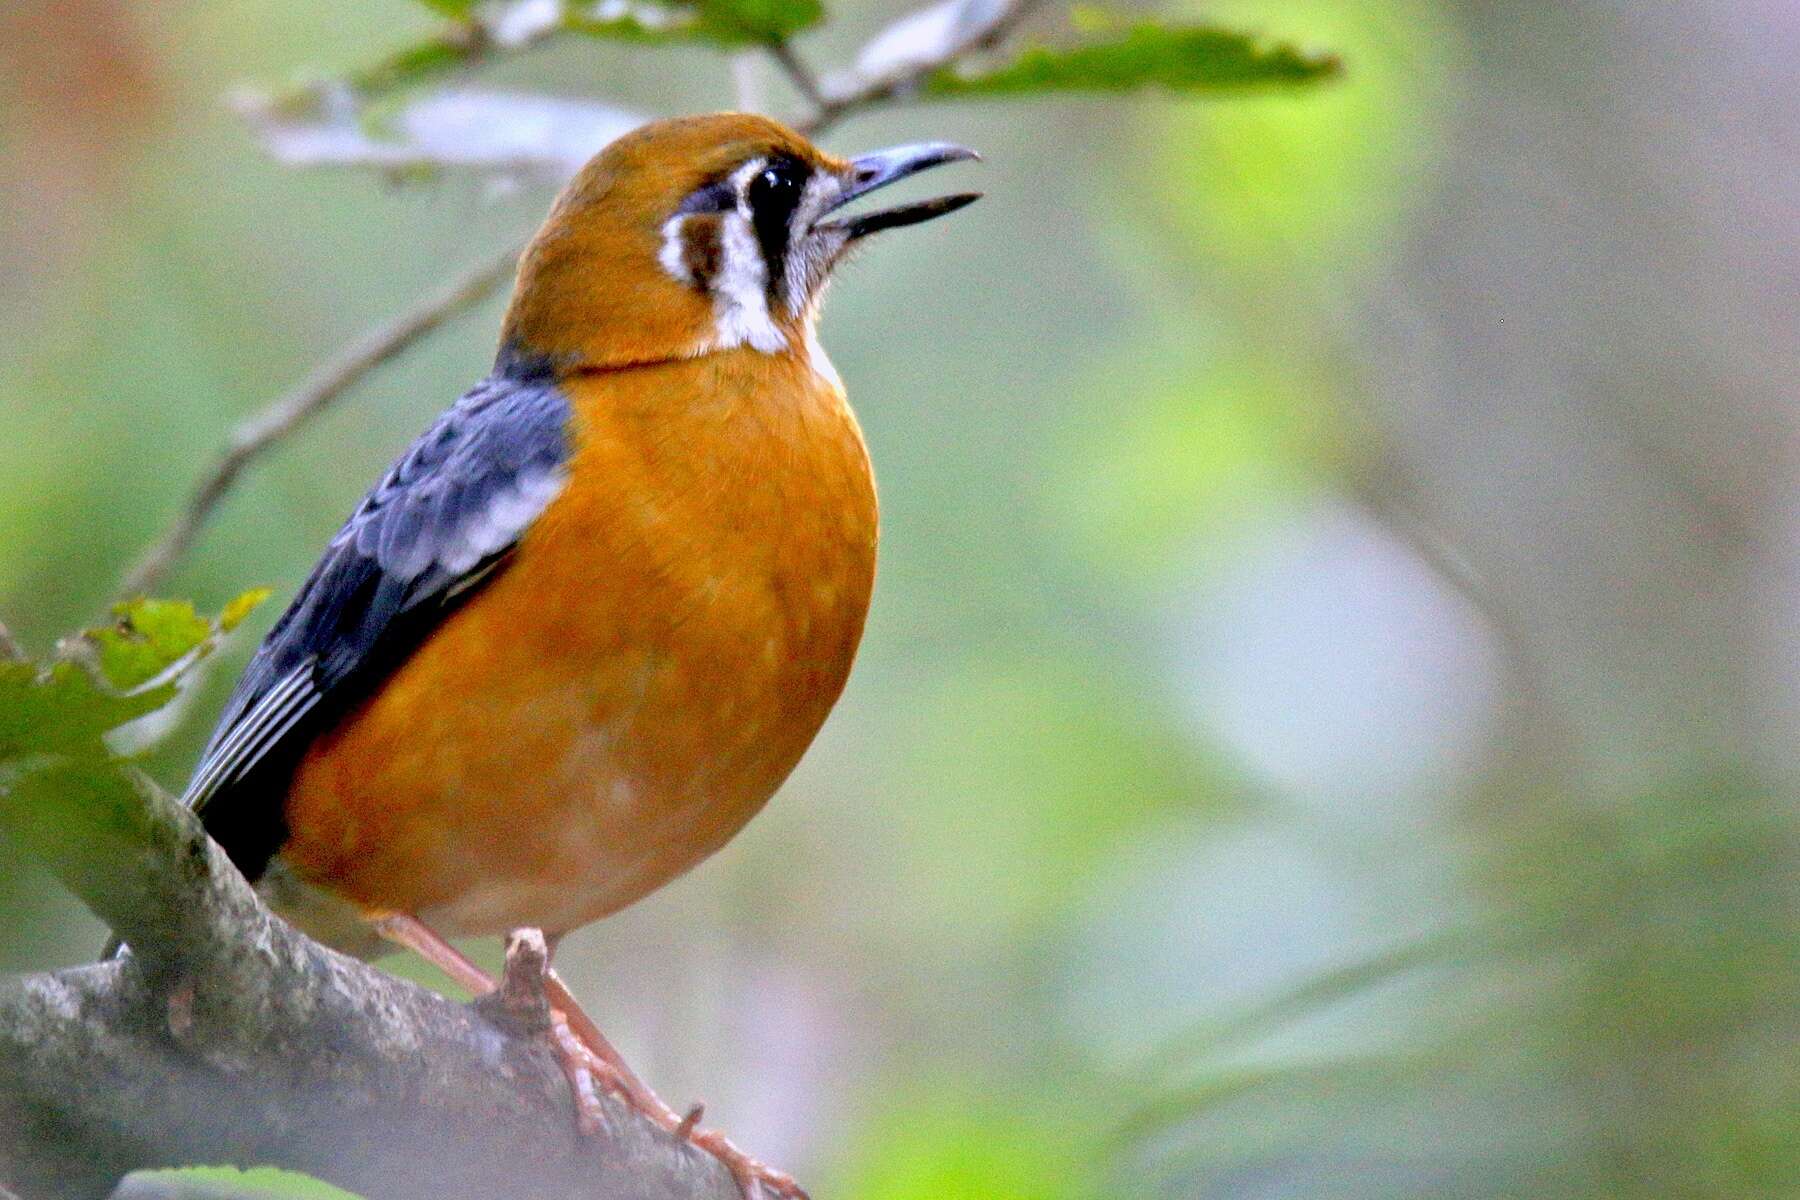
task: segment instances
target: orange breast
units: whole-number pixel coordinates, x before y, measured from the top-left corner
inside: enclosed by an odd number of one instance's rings
[[[451,616],[367,703],[314,745],[298,769],[286,804],[291,837],[280,858],[297,876],[366,908],[416,913],[448,934],[489,933],[524,925],[564,931],[621,908],[700,861],[734,835],[790,773],[842,690],[861,634],[874,574],[877,509],[865,449],[842,392],[797,356],[738,351],[570,380],[575,449],[568,486],[527,533],[510,565]]]

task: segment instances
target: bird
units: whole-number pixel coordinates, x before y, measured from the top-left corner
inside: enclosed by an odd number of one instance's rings
[[[495,985],[447,940],[541,930],[547,945],[644,897],[716,852],[758,812],[799,761],[844,689],[872,601],[879,512],[868,452],[841,380],[817,339],[819,303],[836,266],[874,234],[951,214],[979,197],[963,192],[872,211],[841,213],[853,200],[930,168],[980,157],[962,146],[932,141],[841,159],[766,116],[720,113],[652,121],[608,145],[565,187],[521,257],[493,368],[405,450],[350,514],[247,665],[193,772],[184,800],[274,910],[320,942],[366,958],[411,948],[477,993]],[[551,971],[556,1045],[586,1125],[596,1119],[594,1080],[673,1131],[721,1157],[747,1192],[804,1196],[793,1180],[669,1108],[634,1075]]]

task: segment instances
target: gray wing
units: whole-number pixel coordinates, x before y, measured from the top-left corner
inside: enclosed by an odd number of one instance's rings
[[[495,376],[468,392],[402,455],[353,512],[252,659],[221,717],[184,797],[242,870],[254,880],[286,837],[283,812],[285,778],[314,737],[395,669],[457,602],[499,568],[519,538],[563,486],[568,455],[568,404],[549,378]]]

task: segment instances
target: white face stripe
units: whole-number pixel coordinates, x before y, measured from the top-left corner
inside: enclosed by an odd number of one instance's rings
[[[663,224],[662,231],[662,242],[658,257],[659,263],[668,274],[679,282],[690,285],[696,282],[686,264],[683,231],[685,223],[689,218],[689,214],[678,214]]]
[[[788,343],[770,314],[767,301],[768,277],[754,226],[754,216],[748,197],[749,184],[767,161],[759,157],[746,162],[730,176],[731,191],[737,197],[736,209],[722,216],[720,269],[711,282],[715,311],[716,348],[723,349],[747,344],[767,354],[785,349]]]
[[[684,285],[702,287],[712,296],[714,307],[714,336],[694,349],[696,354],[747,345],[766,354],[790,349],[788,339],[769,308],[769,264],[765,263],[749,197],[750,185],[769,160],[760,157],[743,163],[726,182],[735,207],[724,212],[679,213],[664,223],[657,262],[669,276]],[[836,385],[836,374],[812,335],[817,297],[843,245],[843,238],[831,238],[813,228],[844,186],[835,176],[821,172],[811,174],[790,218],[780,291],[785,297],[786,316],[799,319],[804,328],[805,350],[819,375]],[[694,219],[718,222],[717,270],[711,277],[697,279],[688,262],[687,221]]]

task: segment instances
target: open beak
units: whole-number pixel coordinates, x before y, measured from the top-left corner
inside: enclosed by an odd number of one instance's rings
[[[973,150],[952,143],[934,142],[896,147],[867,154],[853,159],[841,193],[825,211],[833,211],[870,192],[930,168],[953,162],[981,159]],[[882,230],[917,224],[958,210],[980,198],[980,193],[958,193],[850,217],[830,224],[844,230],[852,241]]]

